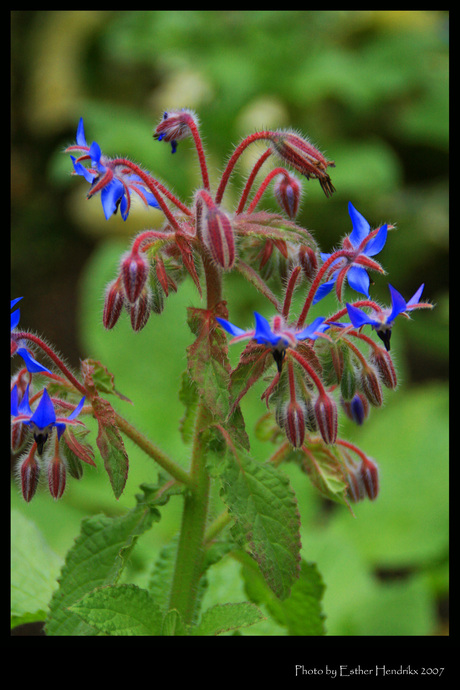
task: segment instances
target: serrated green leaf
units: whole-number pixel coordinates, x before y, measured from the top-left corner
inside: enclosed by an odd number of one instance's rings
[[[82,369],[84,376],[91,372],[91,378],[96,389],[100,392],[107,394],[113,394],[125,401],[131,402],[127,397],[118,392],[115,388],[114,375],[108,371],[108,369],[98,361],[87,358],[82,363]]]
[[[161,634],[162,622],[162,616],[159,608],[147,590],[131,584],[114,585],[98,588],[87,594],[79,601],[69,608],[85,622],[103,635],[118,636],[153,636]]]
[[[128,476],[129,462],[122,437],[116,424],[114,411],[111,405],[104,399],[98,397],[92,400],[93,409],[98,422],[98,434],[96,442],[104,462],[104,466],[107,472],[115,496],[118,500],[124,489]]]
[[[245,545],[252,557],[256,560],[267,583],[277,596],[283,599],[289,595],[290,588],[298,576],[300,556],[300,521],[295,496],[287,478],[277,469],[271,465],[258,463],[249,456],[244,449],[238,447],[229,452],[226,461],[222,467],[220,477],[222,486],[221,495],[235,523],[231,533],[239,542]]]
[[[35,524],[18,511],[13,510],[11,516],[11,623],[12,627],[28,622],[45,620],[48,603],[57,584],[57,579],[62,561],[50,548]]]
[[[264,604],[273,619],[282,626],[286,627],[289,635],[302,636],[316,636],[325,634],[324,620],[325,616],[322,610],[322,599],[325,588],[322,578],[315,564],[306,562],[302,559],[299,578],[293,586],[289,598],[281,601],[268,589],[259,572],[255,570],[252,563],[247,558],[243,560],[243,574],[246,590],[251,600],[257,604]]]
[[[116,583],[125,565],[127,559],[139,536],[151,527],[154,521],[159,521],[159,514],[157,510],[149,508],[145,505],[138,505],[122,517],[93,516],[82,521],[80,534],[75,541],[74,545],[69,551],[59,579],[59,587],[55,592],[50,603],[46,629],[47,636],[69,635],[80,636],[89,636],[97,634],[94,628],[83,622],[79,616],[69,610],[71,606],[98,587]]]
[[[265,619],[260,610],[254,604],[247,602],[241,602],[239,603],[228,603],[211,607],[204,612],[199,625],[191,629],[191,634],[195,636],[207,636],[218,635],[231,630],[236,630],[242,627],[248,627]]]
[[[162,636],[184,636],[188,634],[184,626],[180,613],[176,609],[172,609],[163,617]]]

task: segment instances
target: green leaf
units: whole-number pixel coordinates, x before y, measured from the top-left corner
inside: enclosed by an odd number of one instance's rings
[[[151,527],[154,522],[159,520],[159,512],[155,509],[151,509],[144,504],[140,504],[121,517],[111,518],[104,516],[93,516],[82,521],[80,534],[75,541],[74,545],[69,551],[59,579],[59,587],[55,592],[51,601],[46,626],[46,633],[50,636],[66,635],[90,636],[98,633],[68,608],[98,587],[116,583],[122,572],[127,559],[139,536]]]
[[[316,636],[325,634],[324,620],[325,616],[322,610],[322,599],[325,588],[322,578],[315,564],[306,562],[302,559],[299,578],[292,588],[289,598],[282,601],[275,597],[247,557],[243,562],[243,574],[247,592],[252,601],[259,605],[264,604],[273,619],[281,625],[287,628],[287,634],[295,636]]]
[[[131,402],[127,397],[118,392],[115,388],[114,375],[108,371],[108,369],[98,361],[87,358],[81,363],[82,370],[84,377],[91,370],[91,377],[95,387],[100,392],[107,394],[113,394],[126,401]]]
[[[111,405],[104,399],[98,397],[92,400],[93,410],[98,422],[98,428],[99,432],[96,441],[98,447],[104,462],[104,466],[107,472],[115,496],[118,500],[124,489],[128,476],[129,462],[122,437],[116,424],[114,411]]]
[[[34,523],[30,521],[19,511],[13,510],[11,516],[11,627],[30,622],[45,620],[48,603],[56,586],[60,568],[62,564],[61,560],[50,548]]]
[[[257,562],[268,585],[278,597],[282,599],[288,596],[291,587],[299,573],[300,549],[300,521],[295,496],[287,478],[276,468],[268,464],[261,464],[252,459],[243,448],[232,446],[220,472],[220,478],[222,486],[221,495],[235,523],[231,533],[239,543],[245,545],[251,555]]]
[[[75,613],[86,623],[103,635],[118,636],[145,636],[160,635],[162,626],[162,616],[159,608],[148,591],[131,584],[114,585],[98,588],[86,594],[80,601],[68,608]]]
[[[206,636],[217,635],[243,627],[248,627],[265,619],[260,610],[253,604],[248,602],[239,602],[212,606],[203,613],[200,623],[190,631],[192,635],[201,636]]]

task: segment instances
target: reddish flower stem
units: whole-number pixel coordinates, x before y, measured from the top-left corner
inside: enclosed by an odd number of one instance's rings
[[[262,155],[255,164],[247,181],[240,200],[236,213],[239,214],[243,212],[246,201],[251,188],[258,173],[263,164],[268,158],[272,153],[272,151],[269,147]]]
[[[256,194],[250,204],[247,211],[248,213],[252,213],[259,202],[266,189],[270,183],[273,178],[280,174],[286,174],[285,168],[279,167],[270,171],[260,186]]]
[[[215,199],[216,204],[220,204],[227,184],[234,167],[238,159],[246,148],[255,141],[263,139],[270,139],[272,133],[268,131],[264,131],[260,132],[257,132],[245,138],[237,147],[229,160],[222,176],[221,181],[216,194]]]
[[[304,324],[315,294],[325,274],[331,265],[336,259],[350,254],[349,250],[339,250],[331,254],[318,271],[312,284],[310,287],[304,306],[298,320],[297,326],[300,330]]]

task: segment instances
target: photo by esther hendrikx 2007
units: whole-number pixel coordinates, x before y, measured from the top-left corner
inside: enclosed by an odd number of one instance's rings
[[[385,388],[395,390],[397,377],[390,353],[392,329],[417,309],[433,307],[422,300],[423,284],[414,286],[412,297],[388,283],[388,300],[384,305],[373,299],[370,275],[386,274],[378,259],[392,225],[371,226],[364,208],[357,209],[350,200],[343,224],[349,230],[332,253],[322,253],[316,237],[296,222],[304,181],[317,180],[328,199],[335,191],[329,172],[335,166],[304,136],[292,130],[258,131],[244,138],[229,158],[215,191],[211,189],[207,162],[196,114],[187,108],[165,112],[153,135],[155,140],[171,146],[172,154],[186,137],[194,141],[202,180],[190,203],[179,199],[146,169],[124,157],[108,158],[95,140],[89,145],[82,117],[79,121],[75,143],[66,149],[73,174],[88,183],[87,198],[99,196],[106,219],[117,213],[127,222],[133,198],[165,214],[162,226],[138,233],[120,259],[118,273],[106,288],[101,327],[111,331],[120,319],[129,319],[134,331],[162,325],[149,317],[161,314],[167,297],[189,276],[196,288],[196,304],[176,318],[191,330],[191,343],[185,351],[186,367],[178,393],[185,409],[177,432],[190,451],[187,469],[161,447],[161,439],[147,437],[114,408],[107,398],[115,394],[114,373],[93,358],[82,360],[79,372],[72,372],[51,344],[20,324],[20,301],[30,296],[15,296],[11,303],[11,352],[17,365],[11,384],[12,446],[17,455],[16,476],[24,500],[30,503],[41,484],[58,500],[73,480],[82,480],[84,465],[104,464],[116,500],[123,494],[129,470],[126,437],[158,466],[158,484],[142,483],[134,508],[114,517],[99,515],[86,518],[66,559],[46,611],[46,635],[203,635],[236,634],[270,615],[291,634],[321,635],[326,633],[321,599],[324,585],[316,565],[302,558],[298,501],[283,468],[287,462],[297,466],[323,496],[353,513],[354,502],[377,499],[379,492],[379,461],[339,434],[339,414],[363,425],[371,409],[382,406]],[[160,519],[162,506],[180,496],[182,514],[177,536],[156,555],[146,588],[119,580],[137,540]],[[208,571],[224,557],[235,557],[243,566],[247,601],[204,605]],[[232,316],[232,303],[226,298],[224,276],[232,271],[262,294],[265,306],[246,324]],[[258,381],[264,382],[256,434],[266,442],[266,457],[253,457],[240,402]],[[225,204],[225,191],[240,157],[255,142],[265,143],[232,209]],[[261,210],[259,203],[271,186],[279,211]],[[335,293],[333,314],[322,308],[327,294]],[[96,433],[84,424],[88,415],[95,420]],[[293,634],[288,621],[300,616]]]

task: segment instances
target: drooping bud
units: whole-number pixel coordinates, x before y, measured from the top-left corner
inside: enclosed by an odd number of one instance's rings
[[[215,205],[209,194],[202,190],[198,195],[197,200],[197,231],[204,245],[210,254],[216,264],[225,270],[230,270],[233,266],[236,258],[234,234],[232,223],[228,215]]]
[[[171,142],[172,148],[172,153],[175,153],[177,148],[177,142],[191,136],[192,133],[189,125],[193,122],[197,126],[197,117],[195,113],[187,108],[165,112],[162,120],[155,130],[153,136],[156,140],[161,141]]]
[[[60,456],[58,452],[58,448],[56,448],[55,454],[48,462],[47,470],[49,490],[54,499],[58,499],[61,498],[64,492],[66,484],[66,474],[67,474],[65,461]]]
[[[326,444],[334,444],[337,438],[338,424],[337,406],[334,400],[324,392],[320,393],[314,407],[317,424],[322,437]]]
[[[341,404],[347,416],[358,425],[362,425],[369,414],[369,403],[366,397],[360,393],[356,393],[351,401],[342,399]]]
[[[362,369],[360,379],[361,387],[362,391],[372,406],[378,407],[382,405],[383,401],[383,396],[379,378],[376,370],[372,366],[367,366]]]
[[[145,287],[135,303],[130,305],[129,309],[131,324],[134,331],[140,331],[146,324],[150,315],[151,307],[151,297],[150,288]]]
[[[318,265],[317,256],[313,249],[305,245],[300,245],[298,252],[299,262],[302,268],[304,274],[307,279],[308,280],[312,281],[316,274],[318,269]]]
[[[379,491],[379,473],[377,464],[369,458],[367,458],[362,462],[360,470],[361,478],[367,494],[370,500],[375,500]]]
[[[306,139],[292,132],[272,132],[270,139],[274,152],[286,162],[308,178],[314,178],[318,179],[324,192],[328,197],[332,195],[335,190],[332,184],[330,177],[326,171],[328,166],[334,167],[335,163],[331,161],[327,161],[323,154]]]
[[[36,491],[38,484],[40,473],[40,466],[35,457],[35,451],[36,445],[34,443],[29,453],[20,460],[18,467],[18,474],[21,484],[22,495],[27,502],[31,501]]]
[[[389,352],[380,347],[378,350],[374,350],[370,357],[370,360],[375,367],[383,384],[390,389],[395,389],[397,386],[397,377],[393,362]]]
[[[106,289],[105,295],[103,315],[103,324],[106,329],[112,329],[117,322],[121,313],[125,300],[120,279],[118,278],[108,285]]]
[[[298,212],[301,195],[301,185],[295,176],[287,173],[278,175],[274,185],[274,194],[279,204],[291,219],[295,219]]]
[[[356,503],[364,499],[366,493],[365,488],[360,471],[360,468],[356,466],[352,466],[347,468],[346,477],[348,488],[348,494],[351,500]]]
[[[133,249],[123,256],[120,267],[120,271],[126,296],[130,303],[134,304],[140,295],[149,275],[149,262],[144,252]]]
[[[296,400],[287,403],[284,407],[284,412],[283,427],[289,442],[295,448],[301,447],[305,439],[306,421],[306,412],[304,406]]]

